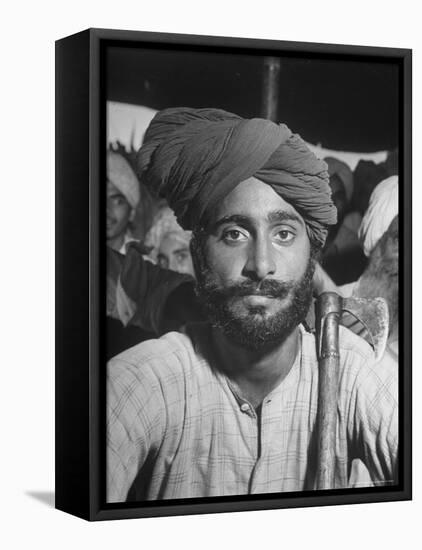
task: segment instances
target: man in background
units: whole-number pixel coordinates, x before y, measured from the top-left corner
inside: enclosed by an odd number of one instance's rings
[[[125,255],[128,243],[136,240],[131,231],[131,223],[134,219],[136,210],[140,199],[139,183],[137,177],[126,159],[119,153],[109,150],[107,153],[107,185],[106,194],[107,206],[106,229],[107,246]]]
[[[398,362],[398,334],[399,300],[398,296],[399,254],[398,246],[399,234],[399,222],[398,217],[399,199],[398,176],[391,176],[377,185],[371,195],[368,208],[364,216],[359,230],[359,234],[365,254],[368,258],[368,265],[359,279],[355,282],[340,288],[341,293],[345,296],[368,297],[381,297],[385,299],[389,308],[389,335],[385,358],[393,361]]]
[[[330,180],[330,186],[332,193],[332,199],[337,209],[337,223],[335,227],[330,228],[321,261],[324,269],[337,284],[349,283],[359,277],[366,265],[366,259],[362,251],[361,243],[358,236],[358,232],[362,218],[360,213],[352,210],[352,199],[354,187],[354,178],[352,172],[347,164],[334,157],[327,157],[323,160],[327,163]]]
[[[163,206],[157,213],[154,218],[152,225],[145,238],[144,244],[147,249],[150,249],[148,255],[151,260],[162,268],[171,270],[180,273],[188,274],[194,277],[194,272],[190,250],[191,232],[183,230],[177,222],[175,214],[168,206]]]

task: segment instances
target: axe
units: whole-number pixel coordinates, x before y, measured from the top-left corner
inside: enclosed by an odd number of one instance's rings
[[[318,433],[318,452],[317,489],[335,489],[335,461],[337,418],[338,380],[340,360],[339,347],[339,324],[346,326],[367,340],[373,348],[376,362],[382,357],[387,342],[389,322],[387,304],[383,298],[344,298],[334,292],[324,292],[316,299],[316,320],[317,352],[319,371],[317,425]]]

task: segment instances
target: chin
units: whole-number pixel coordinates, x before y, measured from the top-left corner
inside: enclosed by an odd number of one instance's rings
[[[222,288],[205,269],[201,274],[197,283],[196,291],[199,302],[204,309],[204,313],[214,327],[221,331],[229,340],[246,349],[257,351],[264,351],[282,345],[284,341],[305,319],[312,301],[312,278],[314,270],[314,263],[311,257],[304,275],[299,280],[271,285],[260,289],[262,293],[266,290],[267,294],[247,293],[253,287],[234,285]]]
[[[272,349],[282,344],[301,322],[301,314],[295,310],[295,306],[278,307],[276,311],[272,311],[268,308],[256,307],[231,306],[227,305],[225,311],[214,317],[214,326],[223,332],[224,335],[233,343],[251,351],[258,352]]]

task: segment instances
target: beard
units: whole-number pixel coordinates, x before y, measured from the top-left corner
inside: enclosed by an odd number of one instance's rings
[[[312,280],[316,262],[310,257],[304,274],[301,279],[294,281],[281,282],[273,279],[264,279],[259,282],[248,279],[222,286],[216,282],[215,277],[207,267],[197,270],[197,280],[196,293],[200,303],[212,325],[223,333],[232,343],[254,352],[269,351],[281,345],[293,331],[305,318],[309,310],[312,299]],[[271,311],[264,305],[245,304],[245,297],[260,296],[270,299]]]

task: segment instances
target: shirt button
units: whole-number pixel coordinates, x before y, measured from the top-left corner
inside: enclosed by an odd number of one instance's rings
[[[250,407],[248,403],[243,403],[240,408],[242,412],[248,412],[250,409]]]

